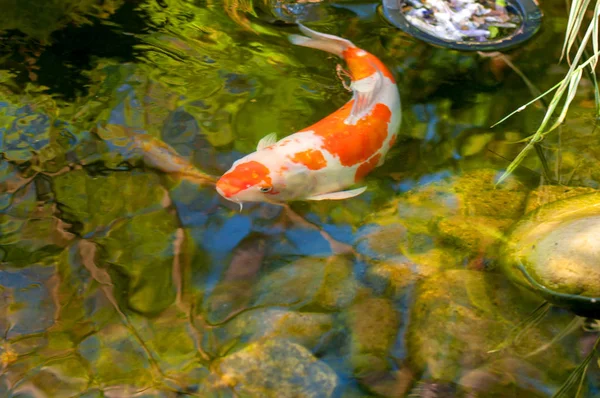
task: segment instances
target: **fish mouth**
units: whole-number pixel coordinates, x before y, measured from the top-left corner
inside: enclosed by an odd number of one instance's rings
[[[243,204],[241,201],[228,197],[221,188],[217,185],[216,188],[216,190],[219,194],[221,196],[225,199],[231,202],[236,203],[240,206],[240,213],[242,212],[243,208]]]

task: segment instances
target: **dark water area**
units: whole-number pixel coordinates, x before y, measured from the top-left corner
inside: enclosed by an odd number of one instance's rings
[[[533,151],[502,184],[495,184],[544,117],[544,103],[539,101],[494,128],[489,126],[562,80],[569,64],[559,61],[569,12],[562,1],[541,2],[544,18],[541,31],[523,46],[502,54],[465,53],[433,47],[411,37],[386,22],[377,1],[164,0],[7,1],[0,18],[0,397],[551,397],[594,348],[600,325],[557,306],[543,306],[543,298],[514,284],[499,268],[500,250],[512,225],[541,204],[599,189],[600,173],[593,85],[585,74],[566,122],[541,143],[547,169]],[[200,178],[169,172],[170,162],[191,164],[198,174],[221,176],[234,161],[255,150],[259,139],[274,131],[281,138],[314,123],[342,106],[350,97],[335,72],[339,60],[327,53],[291,45],[286,36],[297,32],[296,17],[315,30],[344,37],[380,58],[395,75],[402,100],[402,123],[398,139],[383,164],[366,177],[367,192],[345,201],[292,202],[289,207],[248,202],[241,212]],[[600,397],[600,373],[597,355],[567,396]],[[157,159],[147,154],[164,143],[173,149],[171,157]]]

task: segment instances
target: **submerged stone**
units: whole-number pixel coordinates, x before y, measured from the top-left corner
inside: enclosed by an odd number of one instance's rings
[[[303,258],[291,264],[282,267],[266,275],[258,284],[256,288],[258,294],[254,304],[276,306],[283,305],[321,310],[334,310],[343,308],[351,302],[356,294],[357,284],[353,276],[352,262],[344,256],[335,256],[327,258]]]
[[[450,270],[432,275],[417,285],[406,334],[406,341],[409,362],[418,373],[425,372],[432,380],[455,382],[466,372],[477,369],[498,358],[496,352],[510,337],[511,331],[525,320],[541,301],[532,294],[523,294],[501,275],[471,270]],[[547,323],[528,329],[519,342],[502,349],[502,356],[515,354],[524,356],[545,345],[555,337],[557,328],[565,327],[571,320],[572,316],[563,317],[559,315],[547,317]],[[534,357],[528,358],[528,362],[539,368],[545,366],[548,361],[553,361],[553,366],[544,369],[551,381],[565,377],[565,371],[574,364],[569,360],[573,355],[573,351],[555,343]]]
[[[459,175],[434,180],[433,182],[419,186],[391,202],[389,206],[370,217],[367,221],[370,225],[359,233],[356,243],[359,252],[377,260],[386,260],[403,256],[416,265],[419,273],[426,273],[441,268],[463,268],[465,262],[479,258],[493,244],[501,237],[503,231],[522,215],[527,192],[523,184],[513,178],[496,187],[496,183],[499,173],[494,169],[468,170]]]
[[[223,338],[225,342],[222,348],[231,349],[231,344],[244,346],[251,342],[276,338],[283,338],[310,348],[316,347],[320,343],[328,340],[328,336],[333,328],[333,316],[329,314],[309,312],[297,312],[272,308],[251,310],[241,313],[226,324],[223,328]]]
[[[348,320],[350,331],[350,361],[356,375],[360,377],[373,372],[384,370],[388,367],[387,360],[396,338],[399,326],[399,315],[390,300],[383,298],[367,298],[354,304],[348,311]]]
[[[278,339],[249,344],[246,348],[228,356],[215,363],[213,368],[216,385],[225,384],[241,396],[270,397],[304,397],[325,398],[331,396],[338,383],[338,378],[335,372],[326,364],[318,360],[305,348],[297,344]]]
[[[559,200],[579,195],[596,192],[596,189],[587,187],[572,187],[557,185],[544,185],[531,191],[528,196],[526,204],[525,213],[528,213],[545,204]]]
[[[501,265],[506,274],[514,281],[534,291],[553,304],[567,308],[582,316],[600,317],[600,193],[591,193],[553,202],[539,208],[518,222],[512,229],[503,248],[501,259]]]

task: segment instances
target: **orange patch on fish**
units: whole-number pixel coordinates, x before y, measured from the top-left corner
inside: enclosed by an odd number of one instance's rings
[[[291,159],[294,163],[298,163],[302,164],[311,170],[318,170],[323,168],[327,166],[327,162],[324,157],[321,151],[312,149],[310,149],[305,151],[296,153]]]
[[[380,103],[376,104],[370,114],[358,120],[356,124],[347,125],[343,122],[350,114],[353,102],[352,100],[328,117],[305,129],[314,131],[315,135],[323,137],[323,143],[322,147],[338,158],[343,166],[353,166],[370,158],[381,148],[388,135],[388,126],[392,114],[388,106]]]
[[[377,154],[366,162],[360,165],[357,170],[355,174],[355,182],[357,182],[363,178],[371,171],[376,167],[382,155],[378,154]]]
[[[230,172],[223,175],[217,184],[217,188],[221,190],[226,197],[230,197],[252,186],[262,183],[269,186],[271,183],[271,179],[269,176],[269,169],[261,163],[256,161],[249,161],[238,165]]]
[[[356,47],[350,47],[343,52],[344,58],[351,72],[353,80],[359,80],[370,76],[379,70],[382,74],[390,79],[394,84],[395,82],[394,77],[384,64],[375,56],[367,52]]]

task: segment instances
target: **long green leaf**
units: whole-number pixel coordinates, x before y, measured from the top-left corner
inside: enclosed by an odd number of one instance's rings
[[[600,343],[600,335],[596,341],[591,351],[582,362],[569,376],[558,391],[553,395],[553,398],[569,397],[568,392],[574,387],[576,383],[581,384],[580,380],[584,378],[588,367],[591,360],[595,355],[597,350]]]
[[[562,81],[561,81],[537,97],[520,107],[492,125],[490,128],[492,128],[500,124],[515,114],[520,112],[530,105],[538,101],[543,97],[555,90],[562,84]]]
[[[565,35],[565,39],[560,59],[561,61],[565,54],[570,64],[569,54],[578,34],[587,9],[589,5],[590,0],[576,0],[571,4],[568,22]]]
[[[559,116],[553,125],[548,131],[551,131],[558,127],[564,120],[568,111],[569,107],[577,92],[577,88],[579,84],[582,75],[583,69],[577,69],[573,74],[569,82],[567,97],[564,104],[563,103],[563,108]]]
[[[551,89],[545,92],[542,96],[556,89],[556,93],[554,95],[542,122],[525,147],[510,164],[505,172],[500,177],[496,184],[497,185],[503,182],[518,166],[533,147],[534,143],[539,142],[547,132],[546,127],[550,120],[564,93],[571,84],[573,77],[580,73],[583,69],[596,60],[600,56],[600,52],[596,52],[584,62],[576,67],[576,63],[572,65],[565,78]],[[580,48],[575,58],[574,62],[578,62],[584,49]],[[592,29],[588,29],[586,33],[587,39],[591,35]],[[501,120],[503,121],[513,115],[516,111]],[[525,107],[529,105],[537,100],[530,101]],[[558,127],[559,123],[552,127],[554,128]],[[563,110],[566,115],[566,109]],[[575,85],[575,90],[578,85]]]

